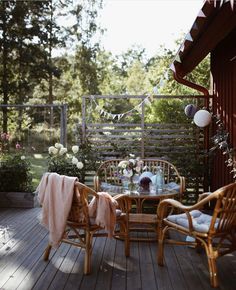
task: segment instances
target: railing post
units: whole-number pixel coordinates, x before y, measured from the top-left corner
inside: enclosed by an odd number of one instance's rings
[[[66,148],[67,144],[67,104],[63,104],[62,106],[61,104],[61,118],[60,122],[61,124],[60,128],[61,126],[60,133],[60,143],[63,144]]]
[[[141,112],[141,127],[142,131],[141,146],[141,158],[143,159],[145,156],[145,132],[144,134],[145,130],[145,126],[144,122],[145,116],[145,106],[144,102],[142,102],[141,109],[142,109]]]
[[[86,96],[82,96],[82,140],[81,140],[82,142],[80,143],[84,144],[85,143],[86,135]]]

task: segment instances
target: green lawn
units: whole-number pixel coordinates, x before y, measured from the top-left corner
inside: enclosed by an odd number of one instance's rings
[[[36,189],[43,174],[44,173],[47,171],[47,158],[48,154],[32,154],[30,157],[31,167],[32,167],[31,171],[33,176],[33,180],[32,181],[34,189]]]

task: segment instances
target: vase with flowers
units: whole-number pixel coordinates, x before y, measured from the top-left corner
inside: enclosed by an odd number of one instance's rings
[[[128,154],[130,155],[123,160],[119,162],[118,167],[118,174],[120,177],[123,185],[125,189],[134,190],[136,189],[136,184],[137,186],[139,176],[140,174],[143,161],[139,158],[141,157],[135,157],[135,155],[133,154]]]

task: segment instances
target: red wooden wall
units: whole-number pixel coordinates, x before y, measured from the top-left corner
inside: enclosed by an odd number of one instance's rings
[[[235,148],[236,148],[236,28],[214,49],[211,54],[212,89],[213,96],[213,113],[219,115],[225,126],[225,130],[229,132],[229,144]],[[213,160],[213,164],[211,178],[210,177],[211,190],[214,190],[224,185],[233,181],[233,174],[230,173],[231,167],[227,167],[225,162],[228,156],[222,154],[222,151],[219,150]],[[213,135],[215,132],[217,126],[213,126]]]

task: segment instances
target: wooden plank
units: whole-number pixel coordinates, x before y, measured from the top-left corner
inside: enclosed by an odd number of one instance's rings
[[[31,252],[33,248],[37,245],[42,238],[45,237],[45,230],[41,228],[40,230],[38,227],[34,227],[32,231],[25,237],[27,242],[23,242],[23,240],[18,243],[17,251],[16,252],[14,248],[9,251],[13,252],[11,257],[8,253],[8,256],[4,259],[4,266],[2,265],[1,268],[1,274],[0,272],[1,278],[0,287],[11,277],[12,273],[14,273],[18,267],[18,265],[22,263],[26,258],[29,252]]]
[[[142,287],[147,287],[148,284],[148,289],[152,290],[150,289],[156,290],[157,288],[157,283],[155,277],[152,260],[149,242],[139,242],[139,246],[140,262],[141,279]]]
[[[116,245],[115,255],[114,260],[114,264],[112,276],[111,285],[111,290],[115,290],[126,289],[126,268],[127,258],[125,258],[124,253],[124,246],[123,241],[121,241],[117,240]]]
[[[43,272],[42,271],[41,275],[32,289],[36,290],[36,289],[40,290],[44,289],[48,289],[57,272],[64,260],[70,248],[70,245],[66,244],[63,243],[57,250],[48,262],[46,263],[43,261],[46,265]]]
[[[114,239],[107,238],[104,250],[103,256],[100,267],[99,267],[96,285],[94,289],[97,290],[104,289],[102,290],[107,290],[111,288],[112,278],[113,269],[115,265],[114,264],[116,245],[116,240]]]
[[[130,255],[130,256],[127,260],[127,290],[135,290],[142,289],[141,274],[140,270],[140,266],[139,247],[138,242],[131,242]]]
[[[169,273],[168,269],[165,265],[164,267],[158,266],[157,261],[157,243],[152,243],[150,244],[152,259],[155,277],[157,285],[157,289],[160,290],[173,290],[176,288],[173,288],[171,284],[169,275],[171,275],[171,273]],[[167,251],[170,249],[167,247],[166,246],[165,251]]]
[[[89,275],[84,275],[83,279],[81,283],[80,288],[81,290],[94,289],[95,289],[99,271],[102,261],[102,260],[104,249],[106,242],[106,238],[104,237],[100,237],[95,239],[92,253],[91,268],[91,272],[93,272]]]
[[[30,272],[31,270],[38,261],[39,259],[43,259],[42,256],[45,248],[48,242],[48,235],[45,231],[45,235],[41,241],[40,239],[38,245],[36,242],[35,246],[36,247],[32,249],[32,251],[27,254],[26,258],[22,263],[18,265],[18,267],[15,272],[11,274],[11,275],[7,281],[3,286],[4,289],[16,289],[20,284],[23,285],[24,283],[24,290],[29,289],[31,289],[33,285],[31,283]]]

